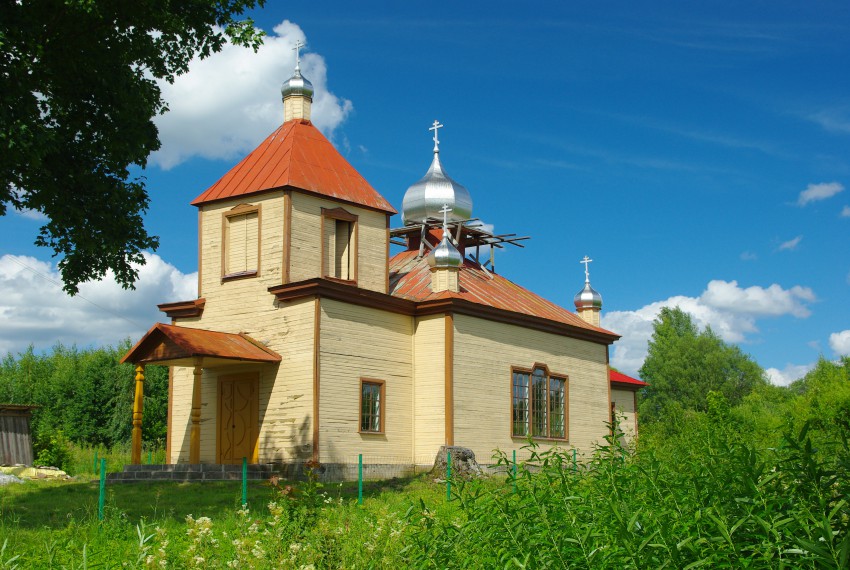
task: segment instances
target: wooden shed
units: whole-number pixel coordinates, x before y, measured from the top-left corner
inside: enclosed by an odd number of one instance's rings
[[[0,404],[0,465],[14,465],[18,464],[33,465],[33,449],[30,428],[31,411],[38,406],[7,404]]]

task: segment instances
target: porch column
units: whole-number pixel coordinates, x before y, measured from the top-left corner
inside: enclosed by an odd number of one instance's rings
[[[137,365],[135,369],[135,392],[133,409],[131,463],[137,465],[141,463],[142,445],[142,430],[144,391],[144,365]]]
[[[200,464],[200,430],[201,408],[202,403],[201,396],[202,363],[201,359],[196,359],[193,374],[193,382],[190,439],[189,464]]]

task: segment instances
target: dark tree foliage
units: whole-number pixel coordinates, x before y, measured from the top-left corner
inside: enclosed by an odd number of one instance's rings
[[[667,416],[675,416],[682,410],[708,411],[710,391],[723,396],[728,405],[735,406],[756,387],[767,383],[763,369],[736,346],[725,343],[709,328],[701,332],[687,313],[678,308],[664,307],[654,322],[654,332],[649,344],[647,357],[639,372],[642,379],[649,383],[640,404],[640,416],[642,424],[659,420]]]
[[[59,431],[70,440],[80,444],[113,446],[129,442],[131,433],[132,408],[135,386],[135,373],[132,365],[119,363],[119,359],[130,348],[127,342],[119,346],[84,350],[56,345],[49,354],[36,354],[32,348],[15,356],[9,354],[0,364],[0,403],[30,404],[40,406],[33,413],[32,430],[34,439],[41,440]],[[164,441],[166,430],[168,384],[168,371],[166,367],[148,366],[145,370],[145,402],[143,422],[143,436],[146,442]]]
[[[149,154],[159,148],[158,132],[152,119],[168,110],[155,80],[172,80],[186,71],[194,55],[205,57],[220,50],[227,40],[257,49],[263,33],[255,29],[251,20],[234,19],[247,9],[264,4],[264,0],[0,0],[0,216],[6,213],[7,206],[41,212],[48,218],[36,239],[37,245],[50,247],[60,257],[59,266],[67,293],[76,294],[80,282],[100,278],[110,269],[123,287],[131,287],[138,275],[132,264],[143,264],[142,250],[156,248],[159,240],[145,231],[141,218],[149,203],[143,178],[130,178],[128,166],[145,166]]]

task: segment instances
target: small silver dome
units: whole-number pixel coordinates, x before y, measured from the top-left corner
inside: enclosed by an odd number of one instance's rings
[[[441,210],[445,205],[452,210],[448,222],[457,222],[470,219],[472,214],[472,199],[467,189],[449,177],[443,170],[439,156],[439,143],[437,135],[437,129],[443,127],[435,120],[434,125],[430,130],[435,130],[434,141],[434,156],[431,166],[423,178],[409,187],[404,196],[402,207],[402,218],[405,225],[417,224],[430,218],[443,218]]]
[[[427,260],[430,267],[437,268],[457,268],[461,266],[463,259],[459,251],[451,242],[448,236],[448,232],[444,231],[444,235],[440,243],[428,255]]]
[[[285,98],[292,95],[300,95],[312,99],[314,92],[312,83],[301,75],[300,68],[297,66],[293,75],[291,78],[284,82],[281,88],[282,97]]]
[[[574,296],[574,303],[577,310],[594,308],[598,309],[602,309],[602,298],[601,294],[591,287],[589,281],[586,281],[583,289]]]

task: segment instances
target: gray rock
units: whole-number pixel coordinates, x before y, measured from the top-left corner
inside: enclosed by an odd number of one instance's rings
[[[451,475],[453,479],[461,478],[468,479],[483,476],[484,472],[477,462],[473,451],[468,448],[457,446],[441,446],[435,459],[434,466],[431,472],[433,476],[444,479],[446,477],[447,455],[451,453]]]
[[[0,473],[0,486],[12,483],[23,483],[23,481],[17,477],[13,475],[6,474]]]

